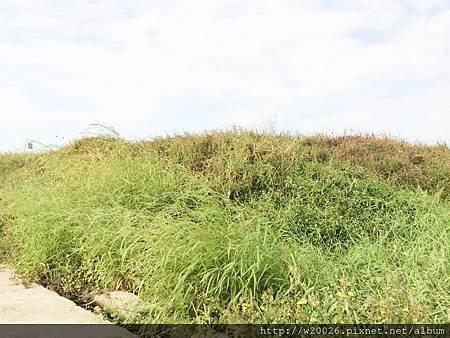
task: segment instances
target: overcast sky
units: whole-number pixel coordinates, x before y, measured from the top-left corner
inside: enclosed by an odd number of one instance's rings
[[[295,131],[304,134],[323,132],[339,134],[361,132],[381,133],[419,142],[450,141],[450,0],[359,0],[355,1],[299,0],[126,0],[89,1],[39,0],[0,0],[0,151],[19,149],[27,139],[35,139],[48,144],[57,144],[80,136],[91,122],[113,126],[126,138],[144,138],[184,131],[198,131],[235,126]]]

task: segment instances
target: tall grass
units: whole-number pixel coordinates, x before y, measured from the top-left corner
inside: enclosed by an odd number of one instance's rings
[[[148,322],[448,322],[449,310],[450,149],[445,145],[425,146],[369,136],[336,137],[318,136],[307,138],[233,131],[183,136],[133,143],[111,137],[84,138],[60,150],[27,157],[0,155],[0,214],[1,248],[4,258],[32,280],[37,280],[74,299],[102,289],[132,291],[149,303],[145,309],[120,320]]]

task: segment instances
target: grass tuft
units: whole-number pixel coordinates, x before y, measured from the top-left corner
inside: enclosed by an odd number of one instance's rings
[[[114,134],[80,139],[59,150],[37,154],[0,154],[0,255],[31,280],[38,281],[76,300],[99,290],[124,290],[138,294],[149,306],[136,317],[141,322],[231,323],[242,322],[344,322],[448,322],[449,315],[450,151],[447,145],[428,146],[372,136],[347,136],[343,137],[274,135],[234,130],[196,135],[185,135],[131,143],[119,138]]]

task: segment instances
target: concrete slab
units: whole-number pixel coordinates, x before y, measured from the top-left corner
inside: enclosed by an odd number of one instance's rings
[[[29,287],[22,285],[11,269],[0,267],[0,324],[108,324],[104,325],[89,326],[79,325],[71,327],[75,332],[71,332],[67,331],[67,334],[71,333],[74,337],[85,337],[75,330],[96,330],[101,337],[132,337],[134,336],[126,330],[103,319],[91,312],[78,306],[73,302],[41,286],[34,284]],[[22,337],[19,332],[26,330],[26,326],[6,326],[0,325],[0,337]],[[48,337],[50,325],[49,327],[42,326],[42,337]],[[56,334],[61,335],[61,330],[54,325],[52,327]],[[39,332],[35,332],[36,337],[40,337]]]

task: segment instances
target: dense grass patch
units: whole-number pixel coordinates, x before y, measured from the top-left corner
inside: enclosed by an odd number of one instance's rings
[[[446,145],[424,146],[370,136],[332,137],[320,136],[305,138],[282,135],[275,136],[244,132],[228,132],[183,136],[136,143],[105,137],[81,139],[62,149],[33,156],[0,155],[0,214],[1,248],[4,258],[32,280],[38,280],[66,295],[77,298],[100,289],[127,290],[138,294],[149,303],[147,309],[122,320],[151,322],[447,322],[449,305],[450,151]]]

